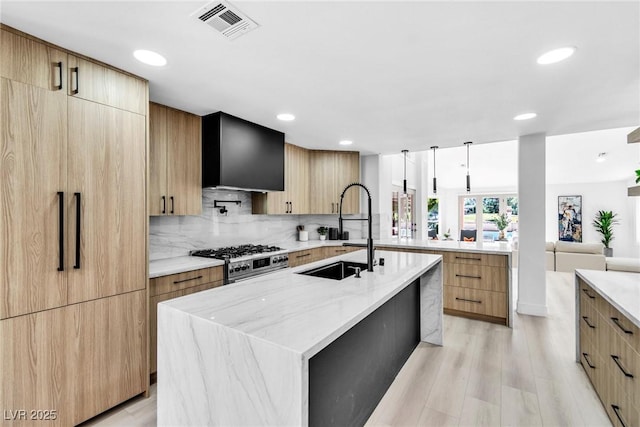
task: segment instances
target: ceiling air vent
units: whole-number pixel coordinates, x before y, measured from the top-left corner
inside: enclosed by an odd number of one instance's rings
[[[214,1],[200,8],[191,15],[217,30],[230,40],[232,40],[258,27],[258,24],[246,16],[235,7],[224,1]]]

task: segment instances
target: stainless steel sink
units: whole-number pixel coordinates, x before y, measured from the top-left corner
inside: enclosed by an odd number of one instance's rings
[[[347,261],[338,261],[330,264],[318,267],[298,273],[306,275],[331,279],[336,280],[341,280],[354,275],[358,269],[363,272],[367,271],[367,263],[362,263]]]

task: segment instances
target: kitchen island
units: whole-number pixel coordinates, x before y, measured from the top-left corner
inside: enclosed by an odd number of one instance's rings
[[[161,303],[158,309],[158,425],[325,425],[363,424],[419,341],[442,345],[442,257],[434,255],[378,251],[376,256],[385,258],[385,266],[375,266],[374,272],[362,271],[361,278],[349,277],[341,281],[297,274],[339,260],[365,262],[365,250],[352,253],[255,278]]]

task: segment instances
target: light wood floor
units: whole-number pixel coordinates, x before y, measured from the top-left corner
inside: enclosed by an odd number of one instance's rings
[[[484,322],[449,316],[445,316],[445,345],[440,347],[420,343],[368,421],[367,426],[605,426],[611,425],[581,366],[575,363],[574,288],[572,273],[547,272],[547,291],[548,317],[535,317],[515,314],[513,329]],[[92,426],[154,426],[156,422],[156,394],[154,385],[149,399],[137,398],[87,423]]]

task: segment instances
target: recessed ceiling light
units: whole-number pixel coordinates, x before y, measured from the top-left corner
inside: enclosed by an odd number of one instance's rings
[[[341,145],[349,145],[353,144],[353,141],[349,140],[342,140],[338,143]]]
[[[573,55],[576,49],[575,47],[570,46],[552,50],[542,55],[537,59],[537,63],[543,65],[556,63],[568,58]]]
[[[597,158],[596,159],[597,162],[602,162],[606,161],[606,157],[607,153],[605,152],[601,152],[603,153],[599,153]]]
[[[532,113],[524,113],[516,116],[512,119],[517,121],[528,120],[537,117],[537,115],[538,114],[530,112]]]
[[[296,118],[295,117],[293,114],[287,113],[280,113],[282,114],[278,114],[277,117],[279,120],[286,121],[292,121]]]
[[[137,50],[133,52],[134,57],[141,62],[153,66],[158,66],[158,67],[166,65],[167,61],[163,56],[155,52],[148,50]]]

